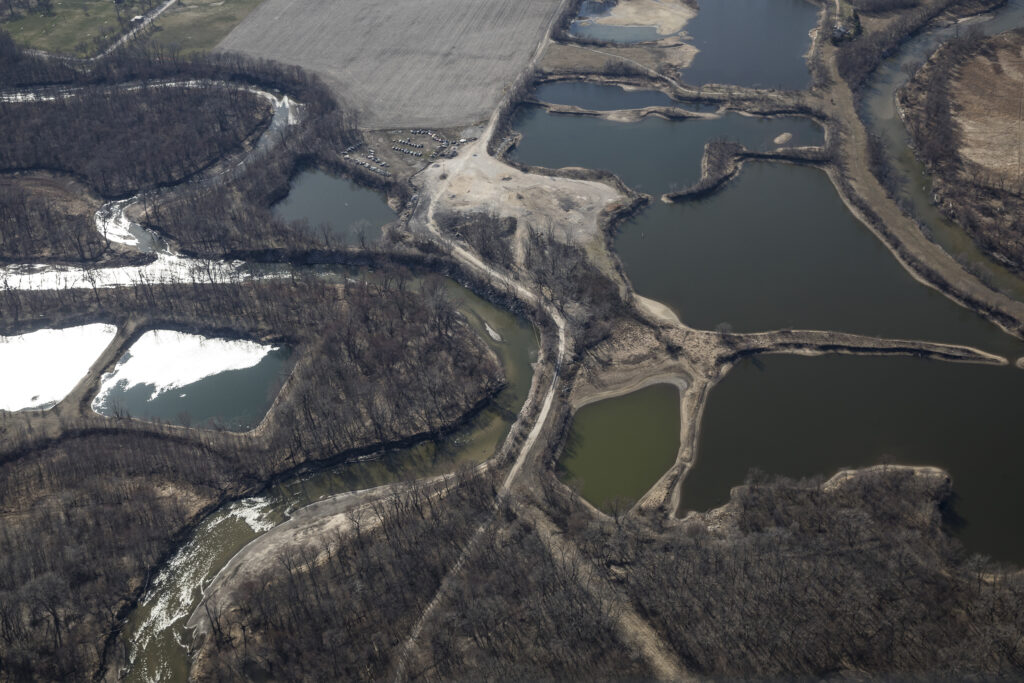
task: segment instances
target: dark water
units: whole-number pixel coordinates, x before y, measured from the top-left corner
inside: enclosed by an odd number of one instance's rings
[[[118,411],[125,411],[133,417],[145,419],[155,419],[177,425],[223,428],[243,432],[257,426],[273,403],[291,368],[289,348],[280,348],[269,352],[256,366],[222,372],[183,386],[164,391],[151,400],[154,388],[152,384],[119,385],[113,388],[102,403],[93,405],[97,413],[113,417]]]
[[[1024,497],[1019,494],[1024,475],[1024,419],[1024,373],[1017,369],[943,363],[911,358],[829,356],[817,358],[769,356],[741,363],[711,392],[702,423],[696,463],[684,480],[680,510],[705,510],[727,502],[730,488],[742,483],[750,467],[788,476],[831,475],[842,467],[860,467],[882,463],[938,466],[951,473],[956,497],[954,509],[967,523],[955,531],[968,548],[1006,561],[1024,562]]]
[[[636,123],[620,123],[592,117],[552,114],[540,107],[528,106],[520,108],[513,121],[514,128],[524,135],[510,157],[527,164],[555,168],[574,166],[608,170],[617,174],[625,183],[638,190],[657,195],[673,189],[681,189],[696,182],[700,175],[700,165],[705,144],[713,139],[726,139],[739,142],[751,149],[759,151],[775,149],[774,139],[785,132],[794,135],[788,145],[814,145],[823,143],[822,128],[808,119],[792,117],[766,119],[730,113],[719,118],[672,121],[656,118],[648,118]]]
[[[804,89],[810,85],[810,75],[804,58],[811,45],[809,31],[817,25],[819,8],[805,0],[701,0],[699,13],[685,28],[698,52],[690,66],[681,73],[683,81],[692,85],[715,83],[767,88]]]
[[[818,8],[805,0],[701,0],[698,13],[678,35],[699,49],[691,65],[682,71],[682,81],[692,85],[715,83],[767,88],[806,89],[811,81],[805,58],[811,44],[809,33],[818,23]],[[608,13],[613,3],[584,2],[577,21],[570,26],[570,34],[584,38],[626,44],[658,40],[662,38],[653,27],[627,27],[605,26],[587,20]]]
[[[608,14],[615,2],[610,1],[603,2],[591,0],[585,0],[581,6],[578,19],[571,24],[569,30],[570,35],[577,36],[581,38],[619,43],[633,43],[655,41],[662,38],[654,27],[646,26],[604,26],[587,20]]]
[[[670,305],[688,325],[710,330],[724,324],[739,332],[786,328],[830,329],[889,337],[912,338],[972,345],[995,353],[1021,355],[1024,345],[978,316],[911,278],[881,243],[845,207],[824,172],[808,167],[748,162],[741,174],[721,191],[704,200],[675,205],[655,204],[621,228],[615,244],[628,276],[640,294]]]
[[[380,239],[382,226],[394,220],[396,215],[388,206],[384,194],[360,187],[348,179],[335,177],[321,171],[306,171],[295,178],[288,196],[274,207],[275,213],[281,218],[291,221],[306,220],[319,234],[325,226],[334,239],[341,239],[350,244],[358,244],[362,235],[368,242]]]
[[[633,109],[655,106],[671,107],[675,106],[692,107],[676,102],[662,92],[651,90],[627,90],[621,87],[582,82],[563,82],[543,83],[535,90],[535,97],[540,101],[555,104],[571,105],[593,110]]]
[[[680,446],[680,392],[674,385],[658,384],[622,396],[604,400],[584,406],[574,416],[568,444],[559,464],[561,478],[579,489],[581,495],[597,507],[606,509],[615,501],[627,505],[639,499],[674,463]]]

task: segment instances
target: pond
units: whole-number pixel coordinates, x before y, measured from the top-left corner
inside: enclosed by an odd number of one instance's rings
[[[622,123],[589,116],[553,114],[538,106],[523,106],[517,112],[511,125],[522,134],[522,141],[509,153],[510,158],[525,164],[556,168],[575,166],[612,171],[634,189],[657,195],[691,185],[699,179],[701,161],[706,143],[717,138],[737,141],[756,151],[774,150],[778,145],[773,140],[788,132],[793,138],[785,144],[794,146],[823,144],[823,132],[820,126],[807,119],[794,117],[762,118],[729,113],[717,118],[700,118],[677,121],[649,117],[635,123]],[[616,96],[613,87],[601,85],[607,97],[613,100]]]
[[[29,409],[44,409],[52,407],[70,393],[116,336],[117,328],[106,324],[91,324],[82,326],[56,329],[44,329],[20,335],[0,337],[0,369],[3,379],[0,383],[0,410],[15,411]]]
[[[680,514],[688,510],[706,510],[727,502],[730,488],[742,483],[751,467],[786,476],[833,475],[839,468],[868,466],[881,463],[938,466],[953,476],[954,510],[965,522],[953,530],[969,549],[1006,561],[1024,562],[1024,497],[1018,492],[1024,475],[1024,460],[1020,457],[1024,434],[1020,411],[1024,403],[1024,375],[1017,369],[937,362],[914,358],[830,356],[818,357],[769,356],[740,363],[711,391],[702,422],[696,462],[683,481]]]
[[[577,487],[581,496],[599,508],[607,510],[612,506],[627,507],[641,497],[674,464],[680,445],[680,397],[678,387],[670,384],[656,384],[622,396],[607,399],[585,405],[575,413],[568,442],[559,463],[559,475],[567,484]]]
[[[637,292],[671,306],[685,323],[699,328],[750,331],[791,328],[828,329],[897,338],[913,338],[971,345],[1000,354],[1022,355],[1024,344],[938,292],[913,280],[879,240],[847,210],[825,173],[810,167],[779,164],[747,163],[739,176],[719,192],[705,199],[673,205],[657,203],[621,226],[614,245]]]
[[[700,10],[685,28],[698,52],[690,65],[681,74],[682,80],[691,85],[714,83],[754,87],[798,90],[808,88],[811,81],[805,57],[811,46],[810,31],[817,26],[819,11],[817,6],[805,0],[700,0]]]
[[[687,21],[669,20],[660,30],[653,26],[608,24],[615,2],[596,2],[589,0],[581,6],[578,19],[570,26],[570,35],[585,39],[627,44],[655,41],[671,35],[696,47],[697,52],[690,66],[682,71],[681,79],[688,84],[698,86],[710,83],[728,84],[761,88],[806,89],[811,81],[805,58],[811,46],[810,31],[818,25],[819,9],[807,0],[700,0],[698,12]],[[682,4],[669,2],[670,6]]]
[[[213,426],[241,431],[253,428],[260,422],[273,402],[290,369],[288,349],[269,346],[250,341],[220,339],[166,330],[153,330],[143,334],[122,357],[111,372],[104,374],[92,407],[99,414],[111,417],[124,415],[188,426]]]
[[[300,173],[292,182],[288,196],[273,207],[277,216],[288,221],[305,221],[318,235],[326,230],[333,239],[339,239],[348,244],[357,245],[363,239],[370,243],[379,239],[384,225],[395,220],[396,215],[388,205],[385,197],[382,193],[359,186],[349,179],[333,176],[317,169]]]

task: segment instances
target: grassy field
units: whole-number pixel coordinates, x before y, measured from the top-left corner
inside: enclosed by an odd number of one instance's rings
[[[20,15],[14,19],[5,19],[0,23],[0,27],[9,32],[17,43],[36,49],[87,56],[95,53],[94,40],[102,35],[121,32],[112,0],[55,0],[52,16],[33,13]],[[128,19],[145,11],[140,3],[134,0],[124,0],[120,12]]]
[[[212,49],[257,7],[263,0],[190,0],[186,2],[180,2],[173,6],[154,23],[155,30],[150,41],[165,47],[176,47],[187,53]]]
[[[284,0],[266,0],[223,40],[217,47],[305,67],[321,75],[333,90],[360,113],[360,125],[366,128],[444,127],[473,123],[487,118],[501,97],[502,90],[525,68],[563,0]]]

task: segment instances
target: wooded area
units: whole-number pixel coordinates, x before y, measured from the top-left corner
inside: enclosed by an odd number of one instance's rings
[[[197,83],[186,86],[146,85],[128,88],[88,89],[54,92],[55,101],[0,103],[0,172],[39,170],[73,174],[105,198],[122,198],[142,190],[182,182],[231,152],[240,150],[243,142],[256,134],[269,121],[271,106],[265,99],[248,91],[207,83]]]
[[[192,286],[139,285],[119,289],[40,292],[9,291],[0,294],[0,311],[6,332],[91,320],[122,321],[133,316],[150,326],[265,339],[291,344],[296,350],[296,366],[260,434],[253,436],[181,429],[147,422],[87,416],[62,424],[63,438],[39,440],[30,420],[9,413],[0,417],[0,511],[4,516],[0,542],[0,678],[80,679],[90,677],[100,664],[106,635],[159,561],[171,551],[184,529],[222,501],[254,492],[274,476],[311,462],[349,457],[418,435],[424,438],[451,425],[501,387],[501,367],[474,332],[460,320],[441,283],[427,279],[420,293],[411,288],[407,272],[383,270],[367,281],[353,280],[335,285],[314,277],[227,285],[198,281]]]

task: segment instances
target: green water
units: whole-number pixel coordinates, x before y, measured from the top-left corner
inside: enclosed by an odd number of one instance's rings
[[[631,503],[640,498],[674,463],[680,446],[680,395],[676,385],[656,384],[623,396],[595,402],[580,408],[574,416],[568,443],[559,464],[561,479],[578,488],[583,498],[604,510],[616,503]]]

